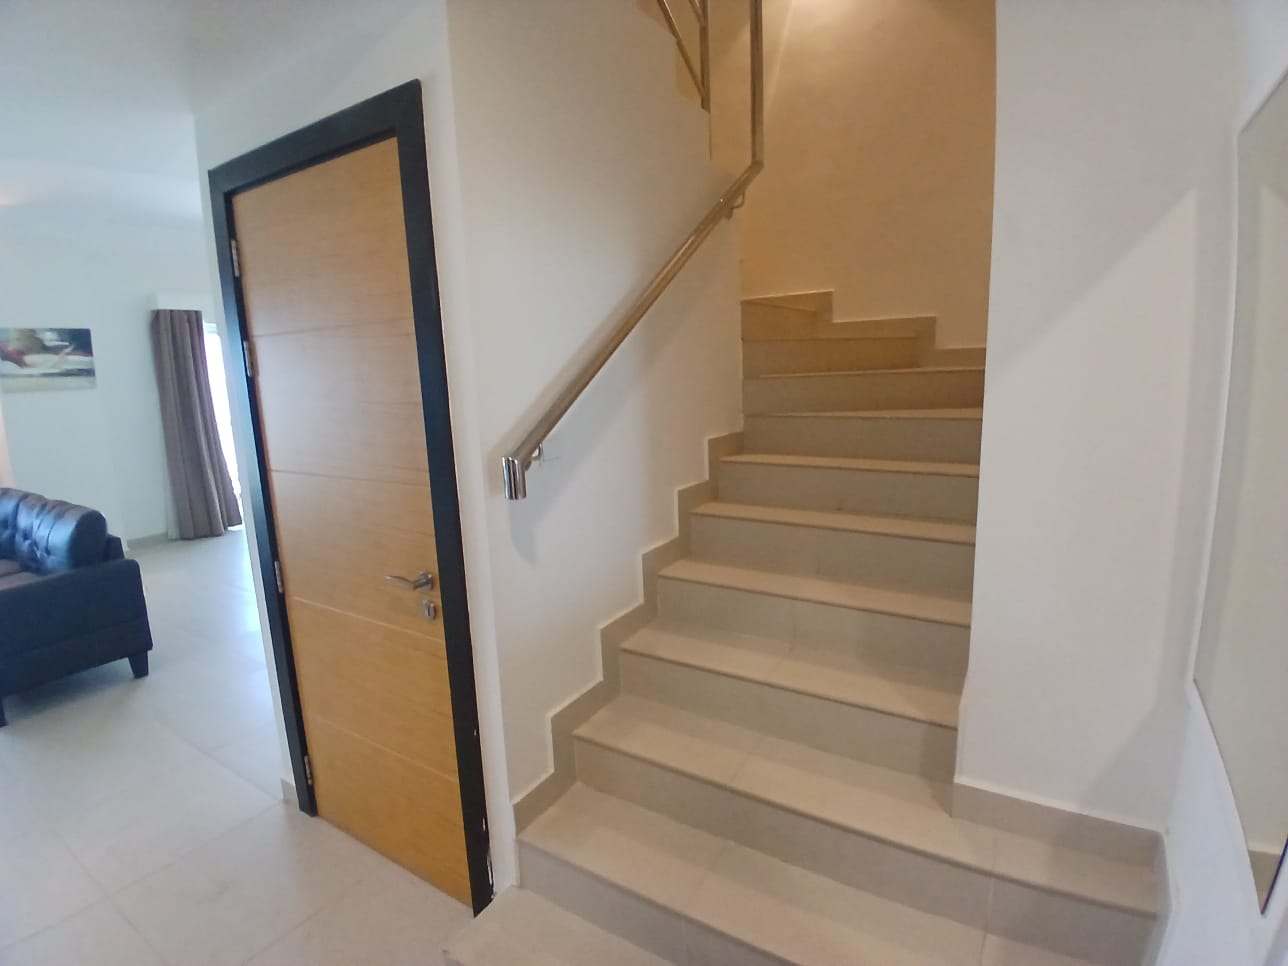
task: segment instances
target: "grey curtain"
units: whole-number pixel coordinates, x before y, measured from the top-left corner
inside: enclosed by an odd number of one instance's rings
[[[171,485],[177,512],[179,536],[184,539],[217,536],[243,522],[218,436],[210,390],[201,313],[197,311],[161,309],[152,313],[152,339]]]

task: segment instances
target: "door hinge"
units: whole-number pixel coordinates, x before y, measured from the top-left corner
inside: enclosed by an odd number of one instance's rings
[[[495,883],[491,857],[489,853],[486,859],[487,870],[489,885],[494,890]]]
[[[248,340],[244,340],[243,345],[246,375],[248,379],[255,379],[255,368],[253,356],[253,344]]]
[[[304,756],[304,765],[306,781],[309,786],[312,787],[314,783],[310,755],[306,753]]]
[[[241,274],[240,267],[239,248],[237,240],[234,238],[230,240],[230,249],[233,272],[235,278],[240,278]]]
[[[284,584],[280,562],[275,560],[274,563],[274,569],[277,587],[279,594],[284,594]]]

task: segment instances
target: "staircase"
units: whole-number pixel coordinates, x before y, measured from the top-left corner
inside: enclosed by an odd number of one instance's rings
[[[968,654],[983,379],[982,350],[935,350],[933,318],[832,323],[825,295],[749,300],[743,310],[745,427],[742,450],[719,458],[710,500],[692,507],[682,522],[686,552],[657,569],[646,623],[604,654],[611,699],[572,730],[572,786],[519,836],[521,887],[502,896],[449,950],[449,961],[464,966],[509,963],[817,964],[1047,966],[1082,963],[1135,966],[1146,958],[1157,913],[1153,856],[1140,849],[1073,850],[1041,837],[965,821],[951,814],[958,707]]]

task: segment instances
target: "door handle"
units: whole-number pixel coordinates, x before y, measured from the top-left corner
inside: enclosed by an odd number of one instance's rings
[[[409,578],[398,575],[386,575],[384,579],[401,585],[411,590],[416,591],[433,588],[435,581],[434,576],[425,571],[422,571],[413,578]]]

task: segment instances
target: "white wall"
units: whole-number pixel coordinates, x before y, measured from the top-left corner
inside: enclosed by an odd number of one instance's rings
[[[511,799],[550,769],[548,713],[600,677],[596,627],[639,599],[640,552],[674,533],[674,488],[704,476],[705,437],[738,428],[739,414],[737,279],[732,231],[723,228],[568,417],[548,446],[549,463],[532,471],[526,503],[506,504],[497,477],[499,458],[590,337],[620,309],[714,197],[718,176],[705,162],[706,134],[701,116],[675,93],[671,42],[628,0],[469,3],[465,0],[410,0],[380,4],[363,26],[306,50],[282,51],[275,68],[197,116],[198,157],[202,170],[415,76],[424,82],[430,174],[444,318],[495,872],[500,886],[514,878]],[[243,435],[241,465],[252,465]]]
[[[97,383],[94,389],[9,394],[4,397],[4,418],[14,485],[93,507],[104,512],[113,531],[127,539],[165,534],[171,503],[149,329],[154,293],[159,289],[202,289],[207,284],[201,224],[127,217],[120,212],[74,202],[53,212],[45,207],[0,209],[0,327],[90,327],[96,356]]]
[[[1203,966],[1215,962],[1237,966],[1282,966],[1288,962],[1288,889],[1280,888],[1273,893],[1265,916],[1259,913],[1238,810],[1212,728],[1193,685],[1187,682],[1187,700],[1182,731],[1181,761],[1165,835],[1173,884],[1173,916],[1161,960],[1167,966]],[[1231,143],[1288,69],[1288,6],[1280,0],[1235,0],[1233,7],[1238,56],[1234,119],[1230,134]],[[1227,312],[1216,329],[1204,367],[1214,374],[1208,400],[1216,426],[1212,433],[1209,502],[1204,513],[1196,519],[1210,548],[1216,499],[1216,479],[1226,404],[1225,392],[1230,360],[1231,314]],[[1196,583],[1196,597],[1203,595],[1207,578],[1205,571]],[[1198,639],[1197,621],[1192,640]]]
[[[10,462],[7,438],[4,423],[2,400],[0,400],[0,487],[13,486],[12,468]]]
[[[1194,517],[1210,505],[1212,419],[1200,410],[1210,402],[1212,377],[1191,370],[1210,361],[1211,323],[1228,312],[1231,201],[1229,125],[1233,55],[1226,6],[1218,0],[1085,5],[1053,0],[1001,0],[998,9],[997,161],[989,342],[970,669],[962,709],[958,780],[1086,812],[1161,828],[1166,818],[1174,776],[1201,543]]]

